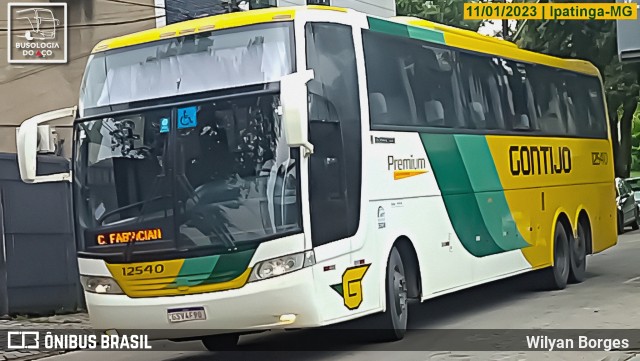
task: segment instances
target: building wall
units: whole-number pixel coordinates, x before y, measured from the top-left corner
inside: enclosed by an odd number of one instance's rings
[[[81,78],[90,52],[94,45],[104,39],[155,27],[155,17],[154,0],[135,0],[139,5],[124,4],[107,0],[67,0],[69,29],[68,36],[68,63],[52,65],[7,64],[7,31],[0,31],[0,94],[3,98],[0,102],[0,152],[15,152],[15,128],[24,120],[32,116],[48,111],[70,106],[77,105]],[[56,127],[65,141],[65,155],[70,156],[71,127]],[[0,27],[7,28],[7,0],[0,0]],[[30,2],[13,0],[11,2]]]

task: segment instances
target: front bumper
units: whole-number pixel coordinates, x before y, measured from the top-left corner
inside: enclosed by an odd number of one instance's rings
[[[199,337],[207,335],[232,332],[247,332],[274,329],[314,327],[320,325],[321,319],[314,295],[313,271],[310,267],[301,270],[269,279],[248,283],[243,288],[225,291],[170,297],[133,298],[124,295],[113,295],[85,293],[89,313],[93,327],[102,330],[139,330],[153,339]],[[167,314],[169,308],[204,307],[207,319],[174,323],[169,322]],[[280,315],[296,314],[295,322],[280,322]]]

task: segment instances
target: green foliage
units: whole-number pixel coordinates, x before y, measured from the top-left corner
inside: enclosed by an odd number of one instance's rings
[[[631,171],[640,171],[640,105],[634,114],[632,125],[632,149],[631,154],[632,158]]]
[[[465,1],[459,0],[433,0],[429,1],[421,0],[396,0],[396,9],[398,16],[412,16],[460,28],[477,31],[484,21],[479,20],[464,20],[464,5]],[[484,2],[490,2],[485,0]]]

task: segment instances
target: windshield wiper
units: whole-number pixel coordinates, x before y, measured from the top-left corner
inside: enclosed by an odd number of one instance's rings
[[[97,221],[100,225],[104,225],[103,222],[109,217],[127,210],[138,207],[143,206],[148,203],[156,201],[162,199],[169,198],[169,195],[161,195],[153,198],[138,202],[112,210],[112,211],[107,212],[100,217]],[[141,213],[139,217],[143,214],[141,209]]]

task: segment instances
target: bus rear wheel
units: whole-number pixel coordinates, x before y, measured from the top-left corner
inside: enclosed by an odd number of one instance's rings
[[[557,222],[555,229],[553,246],[554,244],[554,262],[552,267],[546,270],[545,278],[550,289],[557,290],[565,289],[568,282],[571,266],[570,254],[571,254],[568,236],[564,226],[561,222]]]
[[[578,221],[577,237],[572,237],[570,241],[571,257],[571,263],[569,281],[573,283],[579,283],[584,281],[586,277],[586,268],[587,244],[591,242],[590,230],[589,230],[588,226],[584,220]]]
[[[206,349],[210,351],[229,351],[237,349],[239,338],[239,334],[221,334],[217,335],[206,336],[202,338],[202,342]]]
[[[405,267],[402,258],[398,249],[394,246],[392,249],[388,260],[386,278],[386,311],[380,317],[376,326],[376,340],[384,342],[401,340],[406,333],[408,316],[408,294],[405,273]]]

